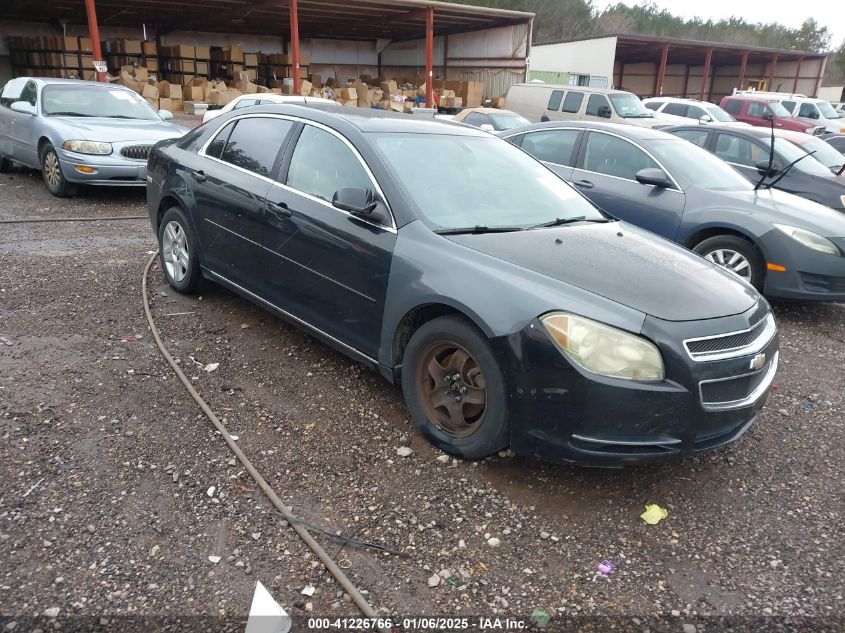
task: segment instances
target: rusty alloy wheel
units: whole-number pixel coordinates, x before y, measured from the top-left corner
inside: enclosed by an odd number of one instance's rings
[[[459,344],[448,341],[439,341],[429,346],[421,355],[416,374],[416,386],[418,398],[427,418],[445,432],[455,437],[467,437],[476,432],[483,422],[487,408],[487,396],[485,378],[476,360]]]

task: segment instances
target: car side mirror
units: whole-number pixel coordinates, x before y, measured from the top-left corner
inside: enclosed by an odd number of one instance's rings
[[[769,169],[769,163],[768,159],[766,160],[762,160],[755,163],[755,166],[760,175],[773,176],[780,170],[773,161],[771,169]]]
[[[637,172],[635,177],[638,182],[642,184],[655,186],[659,188],[668,188],[672,186],[672,182],[666,173],[662,169],[656,168],[646,168]]]
[[[17,112],[32,115],[37,115],[36,107],[30,103],[26,101],[16,101],[11,104],[11,110]]]
[[[378,204],[373,195],[372,191],[366,188],[351,187],[339,189],[335,193],[332,200],[332,205],[341,210],[357,215],[370,215],[374,210]]]
[[[600,106],[597,111],[597,115],[602,118],[611,118],[612,113],[609,106]]]
[[[707,114],[704,114],[699,118],[700,122],[705,123],[709,123],[713,120],[711,116]]]
[[[761,116],[762,119],[769,121],[773,119],[773,115],[771,111],[765,110]]]
[[[162,120],[167,121],[171,120],[175,117],[174,116],[169,110],[163,109],[164,110],[159,110],[159,114],[162,119]]]
[[[489,132],[493,132],[496,130],[495,129],[493,125],[488,123],[484,123],[479,126],[480,129]]]

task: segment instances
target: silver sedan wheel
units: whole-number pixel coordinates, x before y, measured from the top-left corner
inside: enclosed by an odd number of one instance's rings
[[[45,155],[43,170],[44,168],[44,176],[51,188],[55,189],[59,187],[61,183],[61,170],[57,156],[54,151],[50,151]]]
[[[162,258],[168,275],[174,282],[181,282],[187,275],[190,262],[190,257],[188,249],[186,234],[182,226],[177,221],[170,221],[165,228],[162,241]]]
[[[752,282],[752,268],[750,262],[740,253],[730,249],[717,249],[705,254],[704,258],[726,269],[730,272],[747,281]]]

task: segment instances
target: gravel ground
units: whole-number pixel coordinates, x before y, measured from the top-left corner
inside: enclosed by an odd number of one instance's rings
[[[426,444],[410,424],[398,389],[315,340],[215,285],[206,284],[200,297],[174,294],[156,267],[149,280],[154,314],[172,353],[274,488],[308,523],[402,552],[401,556],[318,537],[376,608],[387,615],[473,617],[511,617],[526,622],[552,616],[547,629],[608,631],[843,630],[843,463],[845,456],[845,306],[834,304],[776,304],[782,339],[782,366],[761,420],[733,446],[676,464],[616,470],[570,468],[504,455],[476,462],[456,462]],[[0,241],[0,442],[0,631],[41,629],[156,630],[242,630],[257,579],[295,616],[355,617],[358,611],[288,526],[280,520],[159,356],[144,319],[140,291],[142,269],[156,243],[145,221],[3,225]],[[67,201],[50,197],[35,171],[0,176],[0,218],[135,215],[146,213],[143,191],[93,189]],[[655,526],[638,518],[648,502],[662,505],[669,516]],[[596,575],[596,565],[607,558],[618,568],[606,578]],[[207,363],[220,363],[216,372],[202,371]]]

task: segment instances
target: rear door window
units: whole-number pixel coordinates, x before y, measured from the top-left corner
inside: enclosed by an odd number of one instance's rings
[[[484,124],[492,124],[490,117],[482,113],[476,112],[472,112],[465,118],[463,122],[467,124],[479,127]]]
[[[572,113],[577,113],[580,109],[584,97],[584,93],[575,91],[568,91],[564,100],[562,110],[563,112]]]
[[[282,147],[287,136],[294,125],[292,121],[274,118],[255,117],[239,119],[229,137],[221,156],[221,160],[264,177],[271,177]]]
[[[603,106],[607,107],[609,112],[610,108],[607,98],[599,94],[594,94],[589,96],[585,114],[593,116],[599,116],[599,111]]]
[[[687,117],[696,119],[700,119],[707,114],[704,109],[697,106],[689,105],[687,111]]]
[[[707,130],[678,130],[673,132],[673,134],[691,142],[701,147],[704,147],[709,133]]]
[[[553,90],[550,96],[548,104],[547,109],[551,111],[558,111],[560,108],[564,93],[564,90]]]
[[[630,180],[636,180],[636,172],[646,168],[659,168],[658,164],[641,149],[630,142],[621,138],[602,133],[590,132],[587,138],[583,169],[589,171]]]
[[[798,102],[789,100],[785,100],[780,103],[791,113],[793,113],[795,109],[796,103]]]
[[[764,160],[768,160],[768,152],[762,147],[747,139],[738,137],[730,134],[720,134],[718,135],[714,154],[728,162],[750,167],[756,167],[757,162]]]
[[[649,103],[645,103],[644,106],[648,109],[653,111],[657,111],[658,109],[662,104],[662,102],[651,102]]]
[[[688,110],[688,106],[686,104],[678,103],[670,103],[664,108],[663,112],[667,114],[679,116],[683,117],[687,117]]]
[[[725,101],[723,109],[730,114],[735,115],[740,113],[742,109],[742,101],[737,99],[729,99]]]
[[[524,136],[521,146],[527,152],[538,159],[559,165],[568,166],[579,134],[579,130],[548,130],[529,133]]]

